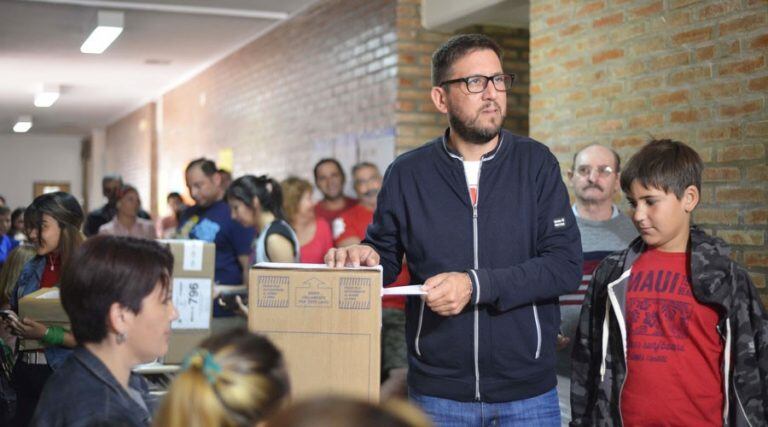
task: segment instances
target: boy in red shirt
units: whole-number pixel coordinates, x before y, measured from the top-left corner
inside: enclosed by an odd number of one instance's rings
[[[633,210],[632,219],[641,236],[626,250],[611,255],[598,266],[586,295],[574,344],[571,395],[573,425],[682,426],[765,425],[768,416],[768,317],[747,271],[728,257],[729,251],[724,242],[691,225],[691,214],[699,202],[703,164],[698,154],[684,143],[668,140],[655,140],[643,147],[629,162],[621,175],[621,185]]]

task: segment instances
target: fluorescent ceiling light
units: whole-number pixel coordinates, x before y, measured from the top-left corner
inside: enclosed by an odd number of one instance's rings
[[[13,131],[17,133],[24,133],[31,129],[32,125],[32,118],[28,114],[24,116],[20,116],[14,126]]]
[[[80,49],[82,53],[99,54],[103,53],[120,34],[123,30],[123,12],[105,11],[98,11],[98,22],[97,26],[82,45]]]
[[[49,107],[53,105],[59,97],[59,87],[56,85],[42,85],[41,89],[35,94],[34,103],[35,107]]]

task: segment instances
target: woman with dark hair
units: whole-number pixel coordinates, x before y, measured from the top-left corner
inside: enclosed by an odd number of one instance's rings
[[[266,337],[252,333],[244,328],[238,328],[207,339],[187,357],[182,371],[177,374],[166,395],[155,419],[155,427],[257,426],[283,405],[289,394],[290,388],[288,376],[282,354]]]
[[[155,403],[150,398],[146,382],[131,370],[137,365],[153,361],[167,352],[172,322],[179,316],[171,300],[171,273],[173,269],[173,258],[168,248],[153,241],[129,237],[97,236],[85,242],[71,259],[74,267],[64,271],[61,282],[61,302],[70,320],[72,331],[79,345],[68,360],[50,378],[46,384],[32,422],[33,426],[77,426],[96,425],[149,426]]]
[[[290,225],[286,222],[282,207],[282,191],[279,183],[273,179],[266,176],[256,177],[252,175],[245,175],[232,182],[226,192],[226,199],[230,207],[232,218],[245,227],[254,227],[258,233],[258,237],[255,242],[254,257],[254,262],[299,262],[300,254],[298,239]]]
[[[25,225],[30,241],[35,246],[36,256],[26,263],[10,296],[10,304],[13,311],[18,313],[18,305],[21,298],[41,288],[59,286],[61,274],[70,267],[72,255],[85,239],[80,230],[84,217],[83,211],[76,199],[70,194],[63,192],[55,192],[38,196],[26,210],[24,216]],[[26,426],[35,408],[44,384],[53,371],[59,368],[70,354],[76,343],[72,334],[58,326],[48,326],[33,319],[10,317],[5,322],[15,335],[25,340],[37,340],[43,344],[43,349],[22,350],[13,370],[13,385],[17,393],[17,409],[13,425]]]
[[[128,236],[153,240],[157,237],[153,223],[149,220],[142,218],[138,216],[141,206],[140,198],[137,189],[131,185],[125,184],[117,191],[116,202],[116,215],[108,222],[100,227],[98,233],[119,236]]]

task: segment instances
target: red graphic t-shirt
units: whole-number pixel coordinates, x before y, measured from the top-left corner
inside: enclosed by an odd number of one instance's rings
[[[626,304],[627,344],[627,377],[621,396],[621,412],[625,426],[721,425],[724,401],[722,370],[723,344],[716,328],[719,317],[715,309],[697,302],[691,291],[688,253],[667,253],[656,250],[649,250],[642,254],[633,265],[627,289]]]

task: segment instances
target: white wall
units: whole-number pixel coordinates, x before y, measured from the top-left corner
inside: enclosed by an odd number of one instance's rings
[[[103,129],[93,129],[91,136],[91,160],[90,169],[87,171],[88,175],[88,202],[89,210],[93,210],[103,205],[107,201],[102,193],[101,181],[106,169],[105,165],[106,161],[105,155],[106,139],[106,131]]]
[[[81,148],[81,138],[68,136],[15,135],[0,134],[0,192],[7,200],[9,207],[14,208],[30,204],[33,198],[33,182],[38,181],[56,181],[69,182],[72,194],[82,203],[82,170],[80,154]]]

